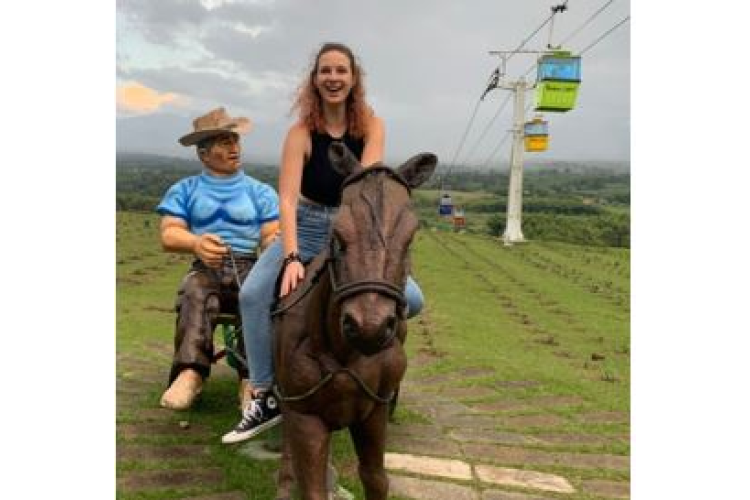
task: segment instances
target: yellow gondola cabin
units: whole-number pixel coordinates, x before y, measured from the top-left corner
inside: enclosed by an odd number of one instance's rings
[[[524,135],[525,151],[530,152],[539,152],[546,151],[548,148],[549,138],[547,121],[540,117],[535,117],[534,119],[524,124]]]

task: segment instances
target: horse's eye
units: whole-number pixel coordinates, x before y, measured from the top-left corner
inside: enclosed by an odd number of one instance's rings
[[[334,235],[333,241],[334,247],[335,248],[337,252],[344,253],[346,249],[346,246],[342,239],[337,235]]]
[[[344,239],[340,231],[336,227],[332,231],[332,242],[335,248],[340,251],[344,251],[346,248],[346,244]]]

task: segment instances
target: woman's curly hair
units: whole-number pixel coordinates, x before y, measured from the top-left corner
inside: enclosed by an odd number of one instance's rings
[[[314,83],[314,79],[317,72],[320,58],[324,54],[331,51],[337,51],[346,55],[350,63],[354,84],[346,101],[346,115],[348,133],[354,137],[363,137],[367,131],[368,120],[373,114],[373,110],[367,103],[365,98],[364,77],[364,71],[358,63],[352,51],[344,44],[331,42],[323,44],[315,57],[310,70],[298,90],[296,98],[291,111],[298,110],[300,120],[311,130],[321,132],[325,131],[325,121],[322,110],[321,97]]]

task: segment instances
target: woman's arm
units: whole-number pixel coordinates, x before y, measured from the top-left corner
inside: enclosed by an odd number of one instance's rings
[[[282,154],[282,161],[279,180],[280,213],[281,235],[285,258],[294,252],[298,252],[296,217],[297,205],[301,187],[302,170],[306,153],[310,148],[310,134],[305,126],[298,123],[291,127],[284,142]],[[300,262],[292,261],[286,267],[281,285],[280,296],[284,296],[296,288],[297,284],[304,278],[304,268]]]
[[[261,252],[265,250],[279,235],[279,220],[275,220],[270,222],[265,223],[261,226],[259,246],[258,250]]]
[[[373,114],[369,120],[368,127],[368,131],[364,138],[365,144],[362,156],[361,163],[364,167],[368,167],[383,160],[385,140],[385,133],[383,120]]]

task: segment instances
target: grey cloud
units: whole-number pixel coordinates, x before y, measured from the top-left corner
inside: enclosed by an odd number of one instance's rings
[[[193,31],[207,20],[207,10],[197,1],[163,0],[154,1],[150,0],[118,0],[117,5],[118,14],[128,19],[141,33],[146,39],[158,44],[167,44],[174,43],[183,34]]]
[[[149,87],[163,91],[167,90],[184,95],[202,99],[210,99],[232,103],[241,102],[248,97],[248,90],[247,83],[237,78],[229,78],[210,71],[193,70],[176,67],[170,67],[159,70],[139,70],[128,72],[127,76],[140,82]]]
[[[234,113],[250,114],[254,120],[273,121],[285,116],[289,109],[291,90],[282,86],[267,85],[258,91],[253,91],[247,78],[236,76],[229,77],[209,71],[188,70],[174,67],[159,71],[151,70],[134,71],[127,73],[128,77],[160,91],[168,90],[188,97],[190,103],[184,108],[173,108],[173,112],[185,116],[192,116],[218,106],[225,106]]]

